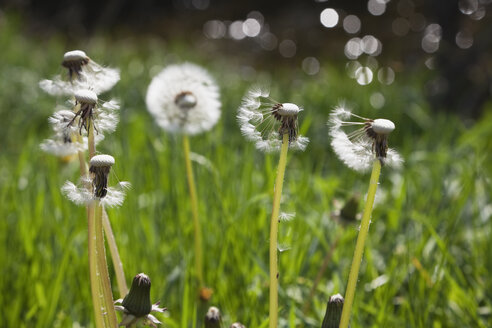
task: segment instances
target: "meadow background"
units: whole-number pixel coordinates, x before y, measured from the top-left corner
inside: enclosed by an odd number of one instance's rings
[[[124,28],[117,33],[103,29],[80,36],[54,28],[40,33],[22,12],[0,11],[0,322],[2,327],[93,327],[87,256],[87,224],[84,208],[74,206],[59,193],[64,181],[78,179],[77,161],[65,162],[40,151],[39,143],[51,134],[47,119],[58,105],[66,100],[42,93],[37,82],[61,72],[60,62],[64,51],[82,49],[97,62],[121,69],[121,81],[100,99],[118,98],[121,103],[121,120],[117,130],[98,146],[98,152],[111,154],[116,160],[109,182],[130,181],[133,185],[122,207],[108,210],[129,284],[136,273],[145,272],[152,279],[152,301],[160,300],[170,311],[160,318],[164,327],[196,327],[206,306],[215,305],[221,309],[226,327],[237,320],[249,327],[265,327],[268,317],[268,253],[269,221],[278,154],[261,154],[241,136],[235,116],[245,90],[257,80],[270,80],[274,98],[303,105],[299,130],[311,140],[305,152],[289,152],[281,211],[296,212],[295,220],[280,224],[279,242],[290,247],[280,254],[280,327],[320,327],[330,294],[344,293],[357,233],[357,221],[336,220],[336,208],[356,194],[363,200],[370,177],[345,168],[330,149],[326,120],[330,111],[342,98],[361,116],[390,118],[397,125],[388,142],[403,155],[406,164],[398,171],[384,167],[353,308],[352,327],[492,327],[491,177],[492,171],[492,105],[489,97],[472,115],[432,105],[425,93],[427,82],[440,73],[422,68],[399,72],[391,86],[375,82],[362,86],[347,75],[344,61],[322,52],[318,58],[321,70],[313,76],[302,71],[299,58],[277,60],[271,56],[248,63],[244,47],[232,54],[223,47],[210,47],[211,40],[197,38],[190,42],[184,32],[175,38],[162,38],[155,34],[141,35]],[[215,291],[209,304],[196,301],[196,284],[193,278],[193,236],[181,138],[161,132],[147,111],[144,99],[149,80],[166,65],[188,60],[206,66],[221,87],[222,118],[212,131],[191,138],[204,239],[205,280]],[[327,267],[312,297],[309,292],[327,254],[331,254]],[[384,107],[376,110],[369,101],[376,91],[385,97]],[[343,44],[336,51],[343,54]]]

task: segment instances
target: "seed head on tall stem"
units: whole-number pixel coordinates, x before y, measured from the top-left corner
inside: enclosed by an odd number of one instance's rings
[[[395,128],[394,123],[386,119],[368,119],[352,113],[343,106],[339,106],[332,112],[328,123],[332,140],[331,144],[336,154],[346,165],[355,170],[363,172],[368,170],[372,165],[372,171],[366,200],[349,275],[345,296],[345,302],[340,320],[340,328],[345,328],[349,326],[350,317],[360,266],[362,260],[365,242],[368,233],[374,201],[382,165],[397,167],[401,165],[402,159],[398,153],[392,149],[388,148],[388,136]],[[362,127],[347,134],[342,128],[349,126],[360,126]],[[353,122],[347,121],[351,116],[360,120]]]
[[[168,132],[183,135],[183,147],[193,223],[195,256],[195,273],[199,286],[199,295],[202,300],[209,300],[213,291],[205,286],[203,263],[203,254],[202,235],[199,216],[198,199],[191,161],[189,135],[195,135],[210,130],[218,121],[220,117],[220,110],[219,89],[213,78],[205,69],[190,63],[186,63],[178,65],[170,65],[153,78],[148,88],[146,98],[147,109],[162,129]]]
[[[280,204],[287,158],[287,153],[289,148],[304,150],[308,142],[307,138],[299,135],[298,114],[303,110],[297,104],[275,101],[269,97],[269,90],[258,88],[253,88],[248,91],[239,108],[237,117],[242,133],[246,138],[255,143],[257,149],[267,152],[280,150],[280,155],[277,176],[275,181],[271,220],[270,221],[269,270],[269,328],[277,328],[278,322],[278,281],[279,277],[278,264],[278,226],[280,218]],[[283,218],[289,218],[288,214]]]

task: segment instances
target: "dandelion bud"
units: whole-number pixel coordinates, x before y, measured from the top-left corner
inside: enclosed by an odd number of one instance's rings
[[[204,324],[205,322],[205,328],[220,328],[221,326],[221,317],[219,309],[213,306],[208,309],[208,310],[206,314]]]
[[[246,328],[244,325],[238,322],[234,323],[229,327],[232,328]]]
[[[150,294],[151,282],[149,277],[145,273],[140,273],[135,276],[132,283],[130,290],[123,300],[122,304],[125,309],[130,313],[137,317],[141,317],[147,315],[151,312],[152,308],[152,304],[150,300]]]
[[[322,324],[322,328],[338,328],[340,323],[341,316],[344,302],[344,298],[339,294],[331,296],[328,302],[324,319]]]
[[[108,177],[111,167],[115,162],[114,158],[109,155],[97,155],[92,157],[90,161],[90,167],[89,171],[93,174],[93,178],[92,183],[94,192],[94,196],[98,198],[104,198],[107,193],[108,181]]]

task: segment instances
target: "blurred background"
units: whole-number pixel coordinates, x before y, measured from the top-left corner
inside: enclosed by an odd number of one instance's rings
[[[397,128],[388,141],[406,160],[401,172],[384,167],[353,310],[352,327],[492,327],[492,255],[490,251],[492,200],[492,0],[333,0],[235,1],[219,0],[129,1],[61,1],[7,0],[0,1],[0,234],[0,325],[7,327],[92,327],[92,310],[87,278],[87,229],[84,209],[73,205],[61,195],[60,188],[66,180],[78,180],[77,162],[65,162],[41,151],[38,145],[52,134],[47,118],[68,99],[43,94],[37,82],[64,72],[60,64],[65,51],[83,49],[96,63],[121,69],[121,81],[100,100],[118,99],[122,103],[119,128],[98,146],[98,152],[112,154],[116,160],[109,184],[128,179],[133,187],[121,208],[108,210],[129,281],[138,272],[146,272],[152,278],[152,299],[169,308],[168,314],[158,317],[170,328],[194,327],[194,314],[207,305],[197,303],[193,275],[192,231],[180,136],[169,135],[159,129],[145,108],[145,93],[152,78],[167,65],[190,60],[207,68],[221,87],[222,117],[214,129],[191,139],[201,212],[204,218],[205,279],[215,291],[211,303],[220,307],[227,325],[237,320],[251,328],[264,327],[268,319],[268,223],[278,155],[260,153],[240,135],[235,112],[246,90],[257,81],[270,84],[273,98],[302,105],[300,132],[311,140],[305,153],[290,153],[284,188],[282,211],[297,213],[293,221],[280,224],[279,242],[286,246],[280,254],[280,327],[320,327],[329,295],[344,292],[368,177],[345,168],[331,150],[326,123],[330,110],[343,100],[361,116],[391,118]],[[348,221],[334,214],[347,204]]]
[[[254,68],[274,72],[273,64],[299,69],[312,76],[317,75],[323,65],[337,64],[346,66],[347,73],[358,85],[381,84],[382,88],[395,80],[417,73],[428,75],[422,91],[435,109],[457,112],[466,117],[476,118],[491,94],[492,48],[492,24],[490,0],[429,1],[419,0],[361,0],[348,2],[343,0],[269,1],[254,0],[250,1],[205,0],[141,1],[54,1],[3,0],[3,13],[14,13],[22,18],[22,30],[40,38],[48,38],[53,35],[63,35],[69,43],[100,33],[116,38],[153,36],[165,40],[184,39],[196,45],[197,51],[208,54],[228,56],[243,65],[241,72],[246,78],[254,79]],[[372,103],[375,107],[382,106],[382,98],[374,95]]]

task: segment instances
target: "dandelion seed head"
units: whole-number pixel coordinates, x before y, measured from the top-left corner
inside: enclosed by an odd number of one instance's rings
[[[331,145],[334,151],[340,159],[349,167],[357,171],[364,172],[369,170],[374,159],[378,159],[383,164],[395,167],[399,167],[403,161],[398,153],[388,147],[388,136],[395,128],[394,123],[386,119],[377,119],[373,120],[354,114],[343,106],[339,106],[332,111],[328,124],[330,127],[329,134],[332,138]],[[347,134],[341,127],[354,126],[362,126],[362,127]],[[346,120],[351,117],[355,117],[360,121],[350,122]]]
[[[383,134],[388,134],[392,132],[395,128],[395,124],[391,121],[386,119],[375,119],[372,123],[372,128],[376,133]]]
[[[146,100],[147,108],[158,124],[163,129],[172,133],[181,133],[193,135],[209,130],[217,123],[220,117],[220,110],[221,104],[219,98],[219,90],[214,80],[205,69],[190,63],[185,63],[178,65],[171,65],[167,67],[156,76],[152,80],[147,91]]]
[[[97,95],[110,89],[119,81],[120,77],[119,70],[111,68],[104,67],[91,60],[83,50],[74,50],[65,53],[63,57],[62,66],[68,69],[68,77],[58,75],[51,80],[43,80],[39,82],[40,88],[49,94],[57,96],[62,95],[72,95],[78,89],[82,87],[90,87]]]
[[[62,65],[66,67],[74,62],[79,64],[80,65],[86,64],[89,60],[89,58],[84,51],[80,50],[72,50],[74,51],[69,51],[64,54],[63,58]]]
[[[293,103],[281,103],[269,98],[269,91],[259,86],[253,86],[242,99],[241,105],[238,109],[237,119],[240,127],[241,133],[249,140],[255,143],[257,149],[261,151],[268,152],[278,151],[281,147],[282,141],[282,136],[286,133],[289,137],[289,148],[303,151],[309,142],[308,138],[298,135],[298,113],[304,109]]]
[[[96,155],[91,158],[90,162],[90,166],[97,167],[110,167],[115,164],[114,156],[113,158],[111,155],[107,155],[103,154],[104,155]]]
[[[80,89],[82,90],[77,90],[74,94],[74,96],[77,102],[85,104],[89,104],[94,105],[97,103],[98,98],[96,93],[95,92],[88,89]]]
[[[296,104],[290,103],[283,103],[278,109],[278,114],[282,116],[293,116],[298,114],[302,109],[297,106]]]

